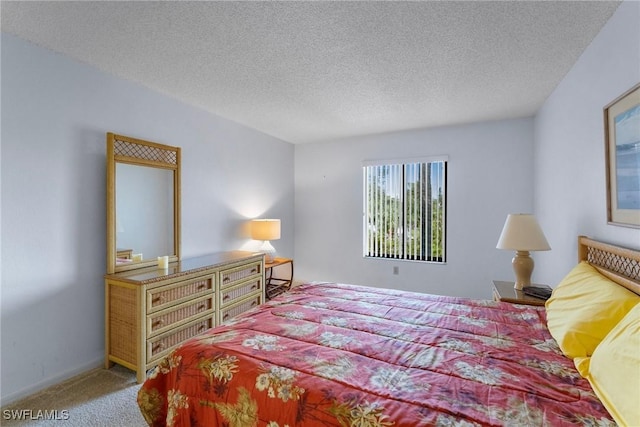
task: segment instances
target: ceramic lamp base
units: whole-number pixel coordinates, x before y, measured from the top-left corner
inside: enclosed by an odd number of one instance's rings
[[[259,251],[265,254],[265,263],[273,263],[276,255],[276,251],[274,247],[272,246],[268,240],[265,240]]]
[[[531,285],[531,276],[534,266],[534,261],[530,256],[529,251],[517,251],[516,256],[512,260],[513,269],[516,276],[516,280],[514,288],[521,291],[523,287]]]

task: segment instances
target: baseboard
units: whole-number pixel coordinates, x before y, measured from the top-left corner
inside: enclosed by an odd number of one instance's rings
[[[104,357],[100,357],[92,361],[59,374],[24,388],[16,392],[6,395],[0,396],[0,406],[3,407],[12,404],[21,399],[43,390],[51,386],[58,384],[81,374],[83,374],[100,367],[104,366]]]

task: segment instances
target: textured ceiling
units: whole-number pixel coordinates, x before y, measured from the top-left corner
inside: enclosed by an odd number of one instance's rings
[[[618,6],[620,2],[532,1],[466,2],[431,1],[419,2],[185,2],[181,1],[73,2],[1,2],[1,30],[15,35],[206,110],[293,143],[313,142],[374,133],[533,115],[586,48]]]

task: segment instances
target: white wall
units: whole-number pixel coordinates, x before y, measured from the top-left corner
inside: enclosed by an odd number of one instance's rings
[[[182,147],[182,249],[185,256],[252,246],[243,228],[249,217],[264,216],[282,218],[282,239],[277,242],[277,248],[283,256],[293,256],[293,169],[294,151],[292,145],[181,103],[131,82],[119,79],[2,33],[1,203],[2,235],[1,250],[1,392],[3,404],[34,390],[102,364],[104,348],[104,304],[103,275],[105,271],[105,138],[108,131]]]
[[[511,212],[530,212],[533,208],[533,118],[401,132],[325,143],[297,145],[295,149],[295,185],[296,189],[295,212],[295,258],[297,280],[330,280],[440,294],[491,298],[491,279],[510,280],[513,275],[510,262],[513,254],[495,249],[506,215]],[[447,265],[368,259],[362,257],[362,213],[363,203],[362,164],[363,160],[414,157],[448,154],[447,251]],[[399,275],[392,275],[393,266],[399,266]]]
[[[622,3],[614,14],[545,103],[536,118],[535,135],[535,209],[553,251],[538,254],[536,272],[544,282],[554,285],[576,264],[577,236],[582,234],[598,239],[640,249],[640,230],[607,224],[603,107],[640,81],[640,2],[627,1]]]

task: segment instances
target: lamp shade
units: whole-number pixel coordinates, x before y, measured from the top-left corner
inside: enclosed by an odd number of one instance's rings
[[[279,219],[254,219],[251,223],[251,235],[252,239],[257,240],[263,240],[267,241],[280,239],[281,233],[281,223]]]
[[[544,234],[535,217],[531,214],[509,214],[504,225],[503,229],[496,247],[499,249],[503,249],[521,251],[545,251],[551,249]]]

